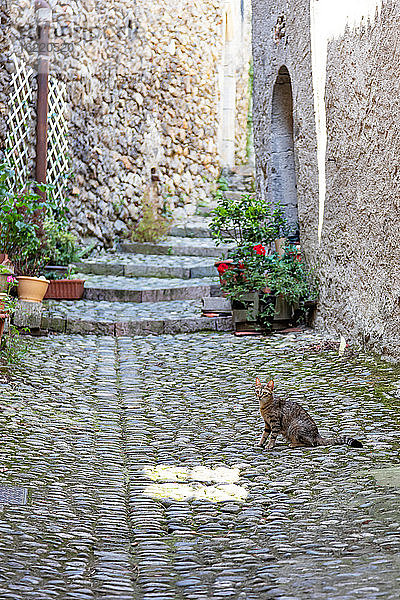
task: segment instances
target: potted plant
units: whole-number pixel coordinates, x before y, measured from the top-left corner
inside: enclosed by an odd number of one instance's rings
[[[10,170],[4,165],[0,165],[0,253],[7,254],[14,267],[18,282],[18,295],[20,299],[36,302],[41,301],[48,287],[48,282],[41,274],[46,263],[45,248],[46,244],[43,227],[44,218],[47,212],[55,208],[51,195],[42,193],[47,191],[47,186],[31,182],[14,192],[6,183],[10,175]]]
[[[82,298],[84,291],[84,286],[85,280],[74,278],[73,273],[72,264],[80,259],[85,251],[79,251],[76,237],[67,230],[67,223],[65,218],[61,218],[55,219],[53,215],[45,219],[44,227],[46,238],[46,247],[49,263],[46,269],[46,275],[50,281],[48,289],[44,299],[75,300]]]
[[[215,262],[220,278],[222,293],[232,299],[233,318],[236,330],[245,322],[252,330],[265,331],[278,326],[278,322],[288,323],[302,317],[305,311],[305,300],[315,295],[311,274],[305,266],[298,248],[285,244],[288,228],[281,205],[275,206],[259,201],[251,195],[243,195],[240,201],[225,198],[213,212],[213,217],[210,225],[212,236],[218,243],[236,242],[236,247],[228,252],[227,260]]]
[[[0,165],[0,253],[7,253],[18,277],[18,297],[23,300],[40,302],[47,293],[50,282],[44,275],[46,267],[51,260],[55,264],[50,272],[53,280],[58,279],[51,293],[45,297],[65,298],[69,299],[82,297],[84,280],[71,279],[65,280],[65,276],[72,261],[79,258],[76,239],[68,230],[67,211],[66,204],[60,205],[53,198],[51,186],[30,182],[14,193],[7,184],[11,171],[4,165]],[[60,280],[59,265],[62,265],[63,272]]]
[[[251,246],[261,244],[268,246],[277,239],[282,238],[287,233],[287,225],[282,206],[278,205],[273,205],[257,199],[253,194],[243,194],[239,200],[224,197],[212,212],[212,220],[210,224],[211,235],[217,245],[235,243],[236,247]]]

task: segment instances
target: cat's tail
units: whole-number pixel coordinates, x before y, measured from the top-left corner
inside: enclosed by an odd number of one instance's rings
[[[351,447],[358,448],[362,448],[363,444],[360,441],[348,436],[338,436],[340,437],[328,438],[320,438],[320,444],[325,446],[328,445],[347,445]]]

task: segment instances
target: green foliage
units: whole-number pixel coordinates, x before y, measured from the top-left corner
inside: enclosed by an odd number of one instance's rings
[[[250,292],[257,291],[261,291],[267,286],[266,277],[266,272],[268,260],[265,256],[256,254],[252,246],[248,245],[234,249],[229,253],[231,262],[225,263],[230,266],[221,273],[222,281],[222,287],[225,294],[233,300],[241,300],[244,295]]]
[[[307,301],[316,300],[318,296],[318,287],[311,271],[305,264],[302,255],[295,246],[287,246],[283,258],[276,252],[268,255],[262,245],[257,245],[253,247],[243,246],[230,253],[232,262],[221,263],[218,267],[221,278],[221,286],[225,294],[234,301],[241,303],[249,292],[258,292],[260,296],[260,310],[256,320],[263,330],[267,331],[271,328],[274,311],[274,304],[271,300],[281,295],[291,306],[296,307],[297,316],[300,320],[305,314],[305,305]]]
[[[31,181],[16,191],[12,190],[10,183],[12,171],[6,164],[0,164],[0,253],[6,253],[15,269],[17,275],[37,276],[43,273],[44,267],[51,261],[57,264],[66,265],[79,257],[75,237],[68,232],[67,210],[65,206],[61,206],[53,199],[52,186],[41,184]]]
[[[9,329],[7,333],[3,335],[0,348],[0,358],[7,364],[11,364],[18,363],[23,356],[27,353],[28,349],[27,344],[21,338],[20,332],[13,324],[9,322]]]
[[[64,220],[56,220],[52,214],[44,220],[44,230],[46,238],[46,252],[49,264],[61,266],[66,266],[80,259],[84,251],[78,250],[77,239],[73,234],[66,230],[66,224]]]
[[[217,244],[235,242],[238,247],[248,246],[252,244],[262,243],[267,244],[280,237],[286,232],[287,225],[281,205],[274,205],[264,202],[252,194],[243,194],[240,200],[232,200],[223,196],[219,205],[212,212],[212,220],[210,225],[211,235]]]
[[[21,341],[19,330],[11,323],[11,318],[15,311],[18,303],[17,299],[9,295],[12,289],[15,285],[15,277],[9,276],[8,287],[7,293],[1,296],[1,300],[5,307],[0,310],[0,312],[8,314],[7,315],[8,330],[2,336],[0,347],[0,358],[2,362],[9,364],[18,362],[23,355],[27,352],[27,345]]]
[[[229,184],[227,179],[222,175],[221,174],[217,181],[217,186],[216,190],[213,195],[214,195],[215,200],[219,202],[224,198],[224,192],[228,190],[229,188]]]
[[[24,189],[17,194],[11,194],[6,187],[2,185],[0,201],[0,252],[8,255],[18,274],[34,275],[42,268],[41,253],[43,245],[43,238],[41,225],[45,207],[40,195],[30,187]],[[5,173],[0,173],[0,178],[4,180]]]
[[[284,256],[279,259],[275,258],[271,260],[267,270],[268,274],[268,286],[275,295],[282,294],[288,303],[299,304],[308,300],[315,300],[318,295],[318,286],[309,269],[305,266],[303,257],[299,255],[296,247],[290,245],[286,247]]]
[[[233,299],[240,299],[248,292],[270,290],[271,295],[283,295],[287,302],[296,304],[304,300],[315,300],[318,295],[318,288],[310,270],[306,266],[303,258],[295,246],[287,246],[282,258],[275,252],[271,254],[258,254],[253,247],[248,246],[235,249],[229,254],[233,262],[222,274],[224,292]],[[263,246],[256,246],[257,249]]]

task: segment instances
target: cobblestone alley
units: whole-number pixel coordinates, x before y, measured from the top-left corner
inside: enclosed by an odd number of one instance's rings
[[[399,586],[400,502],[395,467],[399,465],[399,395],[396,369],[365,356],[339,358],[335,351],[316,352],[319,338],[311,333],[242,340],[225,333],[195,333],[190,335],[126,338],[63,335],[30,340],[30,351],[9,383],[1,382],[1,485],[28,488],[27,504],[3,504],[0,519],[1,600],[75,600],[109,599],[128,600],[210,599],[349,600],[397,599]],[[256,376],[275,376],[277,391],[299,401],[311,412],[323,432],[342,432],[362,439],[366,447],[359,451],[343,447],[293,450],[282,440],[271,454],[254,448],[263,429],[252,384]]]

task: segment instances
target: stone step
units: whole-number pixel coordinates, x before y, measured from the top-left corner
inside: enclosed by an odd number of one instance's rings
[[[243,191],[226,191],[225,194],[226,198],[227,198],[233,201],[237,201],[241,200],[242,196],[249,192]]]
[[[211,233],[207,227],[194,226],[183,224],[176,224],[170,231],[170,235],[178,237],[201,238],[211,238]]]
[[[198,216],[194,216],[185,221],[177,222],[174,226],[170,231],[170,236],[193,238],[210,238],[211,234],[209,228],[210,218]]]
[[[228,252],[233,246],[217,246],[212,240],[204,238],[174,237],[169,236],[166,240],[157,243],[129,242],[122,242],[121,246],[121,250],[126,253],[133,253],[149,255],[188,256],[222,258],[226,257]]]
[[[106,253],[93,258],[88,259],[74,265],[79,272],[84,274],[107,275],[130,277],[178,278],[183,279],[210,277],[215,277],[216,271],[214,264],[216,258],[212,257],[195,257],[179,256],[134,254],[118,253]]]
[[[198,206],[196,212],[196,216],[210,217],[211,214],[213,210],[217,207],[217,203],[213,202],[206,206]]]
[[[84,299],[93,301],[124,302],[140,303],[145,302],[159,302],[196,299],[204,297],[218,296],[220,292],[219,278],[181,279],[135,278],[86,274],[79,274],[76,276],[85,280]]]
[[[201,316],[198,300],[134,304],[113,302],[81,300],[76,302],[60,301],[45,301],[41,325],[42,329],[62,333],[89,334],[123,336],[132,336],[154,334],[158,335],[165,334],[191,333],[198,331],[231,331],[233,328],[231,316],[212,318]]]

